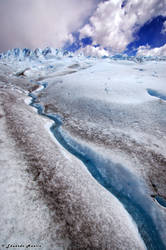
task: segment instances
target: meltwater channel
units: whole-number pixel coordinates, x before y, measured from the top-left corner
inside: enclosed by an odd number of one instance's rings
[[[54,121],[54,123],[50,129],[54,136],[61,145],[72,154],[83,162],[91,174],[101,185],[118,198],[132,217],[136,223],[139,231],[146,245],[148,250],[162,250],[166,249],[166,241],[165,243],[161,236],[162,231],[166,229],[166,223],[164,226],[163,223],[160,208],[154,201],[146,192],[146,184],[137,177],[130,172],[122,165],[105,158],[101,154],[97,153],[92,149],[79,143],[66,132],[62,127],[62,123],[61,119],[58,115],[54,114],[46,114],[43,107],[37,101],[37,97],[34,90],[34,93],[28,93],[32,100],[30,105],[34,107],[38,110],[38,114],[46,117]],[[40,91],[42,90],[41,85],[44,88],[48,87],[46,83],[39,85]]]

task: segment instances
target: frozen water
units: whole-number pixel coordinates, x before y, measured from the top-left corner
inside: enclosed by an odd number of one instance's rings
[[[155,201],[155,197],[161,197],[160,201],[166,197],[166,175],[165,171],[166,161],[165,145],[166,141],[166,107],[164,102],[166,89],[165,82],[166,75],[165,70],[166,63],[165,58],[131,58],[120,56],[102,59],[92,58],[86,58],[80,55],[75,56],[48,47],[43,51],[38,49],[34,51],[24,50],[14,50],[3,55],[1,61],[2,68],[5,62],[11,75],[8,80],[12,78],[13,86],[29,90],[35,83],[44,86],[29,95],[34,98],[34,105],[42,115],[45,111],[47,116],[57,122],[59,127],[63,122],[63,128],[51,128],[56,137],[64,147],[82,160],[94,177],[123,203],[128,211],[133,217],[147,245],[154,249],[164,249],[165,239],[165,210]],[[24,73],[19,76],[20,68]],[[26,87],[25,81],[29,82]]]
[[[151,89],[147,89],[148,94],[155,97],[158,97],[159,99],[166,100],[166,94],[164,94],[161,92]]]

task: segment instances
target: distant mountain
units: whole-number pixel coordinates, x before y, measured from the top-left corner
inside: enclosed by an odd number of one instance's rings
[[[0,59],[15,60],[19,61],[23,61],[27,59],[34,60],[43,60],[48,59],[55,58],[59,59],[63,57],[73,57],[74,55],[74,53],[66,50],[61,49],[57,49],[49,47],[47,47],[44,49],[36,48],[35,50],[31,50],[27,48],[22,48],[24,49],[19,48],[15,48],[3,53],[0,53]],[[140,63],[144,61],[166,61],[166,57],[165,56],[161,57],[148,56],[150,57],[141,56],[137,57],[138,56],[130,56],[122,54],[118,54],[111,56],[110,57],[104,56],[100,58],[105,59],[109,58],[115,60],[125,60],[134,61]],[[77,52],[76,51],[77,56],[85,56],[82,54],[77,54]],[[95,58],[94,55],[93,58]]]

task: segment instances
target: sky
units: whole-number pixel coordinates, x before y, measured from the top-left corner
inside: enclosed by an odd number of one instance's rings
[[[14,48],[27,48],[34,49],[38,47],[43,49],[47,46],[66,49],[78,53],[84,53],[85,55],[100,56],[107,56],[117,54],[122,54],[144,56],[166,56],[166,0],[85,0],[83,1],[75,0],[0,0],[0,50],[1,52]]]

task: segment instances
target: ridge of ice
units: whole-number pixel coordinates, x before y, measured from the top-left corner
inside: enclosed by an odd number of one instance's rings
[[[28,48],[14,48],[5,52],[0,53],[0,60],[4,59],[9,60],[23,61],[27,59],[32,60],[43,60],[48,59],[55,58],[59,59],[63,57],[72,57],[74,56],[88,58],[96,58],[98,57],[85,56],[82,54],[77,54],[76,52],[76,55],[72,52],[66,50],[53,48],[51,47],[47,47],[43,49],[37,48],[34,50],[32,50]],[[166,61],[166,56],[157,57],[155,56],[147,56],[149,57],[141,56],[130,56],[122,54],[115,54],[117,55],[109,56],[110,57],[104,56],[100,58],[105,59],[109,58],[115,60],[121,60],[134,61],[140,63],[144,62],[145,61]]]
[[[51,47],[47,47],[44,49],[36,48],[35,50],[31,50],[27,48],[22,49],[20,48],[14,48],[5,52],[1,53],[0,52],[0,57],[1,61],[3,59],[10,60],[23,61],[27,59],[32,60],[41,60],[53,58],[60,58],[64,56],[72,57],[72,53],[65,50],[59,49],[49,48]]]

